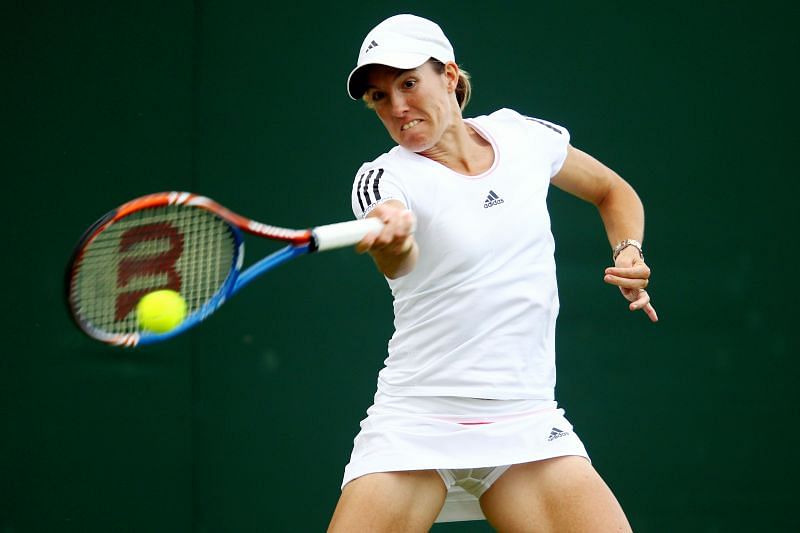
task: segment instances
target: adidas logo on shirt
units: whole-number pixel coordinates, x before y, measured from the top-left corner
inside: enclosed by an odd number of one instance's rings
[[[484,208],[487,208],[504,203],[504,200],[497,195],[494,191],[490,190],[484,203]]]
[[[555,428],[552,428],[551,432],[547,440],[549,441],[553,441],[559,438],[569,435],[569,432],[566,432],[554,427]]]

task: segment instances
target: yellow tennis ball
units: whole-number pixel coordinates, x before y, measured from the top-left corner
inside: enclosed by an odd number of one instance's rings
[[[187,304],[183,297],[176,291],[164,289],[149,293],[140,300],[137,306],[137,316],[139,324],[143,329],[156,333],[165,333],[175,328],[185,319],[187,311]]]

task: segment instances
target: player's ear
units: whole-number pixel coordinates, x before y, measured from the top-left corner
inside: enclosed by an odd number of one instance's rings
[[[457,86],[459,78],[459,74],[460,70],[457,64],[451,61],[446,63],[444,67],[444,74],[446,78],[447,82],[447,86],[448,92],[454,92]]]

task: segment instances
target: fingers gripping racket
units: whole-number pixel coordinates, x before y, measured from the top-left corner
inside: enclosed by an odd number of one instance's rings
[[[234,213],[209,198],[184,192],[163,192],[137,198],[106,214],[85,232],[75,250],[67,270],[66,289],[69,308],[76,323],[90,337],[110,344],[130,347],[165,341],[195,326],[215,311],[229,298],[262,274],[297,256],[355,244],[370,232],[381,231],[382,222],[374,218],[331,224],[303,230],[289,229],[263,224]],[[187,316],[179,326],[167,333],[154,333],[144,330],[138,322],[136,307],[142,296],[160,289],[170,289],[180,293],[187,303]],[[243,270],[244,252],[243,232],[287,243],[284,247]]]

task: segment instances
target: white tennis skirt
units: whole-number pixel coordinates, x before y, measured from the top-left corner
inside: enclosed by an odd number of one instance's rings
[[[387,395],[378,391],[355,439],[350,461],[345,469],[342,487],[352,480],[369,473],[415,470],[443,470],[479,468],[510,465],[569,455],[588,457],[586,449],[554,400],[495,400],[447,397],[403,397]],[[455,485],[448,488],[447,500],[436,522],[485,519],[476,497]]]

